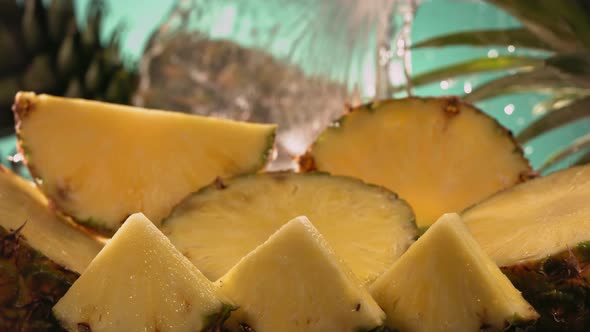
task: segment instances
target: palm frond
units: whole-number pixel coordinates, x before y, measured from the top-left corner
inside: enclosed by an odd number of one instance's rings
[[[416,43],[411,47],[414,49],[433,47],[464,46],[480,47],[495,46],[506,46],[511,45],[515,47],[534,49],[549,51],[553,51],[551,46],[538,38],[537,36],[526,29],[522,28],[509,28],[509,29],[475,30],[455,33],[439,36]]]
[[[578,139],[571,144],[556,153],[547,159],[540,167],[539,172],[543,173],[558,163],[580,152],[590,148],[590,134],[588,134]]]
[[[460,63],[414,76],[412,79],[412,87],[425,85],[454,77],[469,75],[480,73],[518,69],[524,71],[529,71],[544,64],[544,60],[539,58],[520,56],[503,56],[496,58],[479,58]],[[395,92],[401,91],[405,90],[405,86],[394,87]]]
[[[566,106],[553,110],[551,110],[544,116],[535,121],[528,126],[517,135],[517,139],[521,142],[527,142],[536,137],[552,130],[574,122],[581,119],[590,117],[590,97],[586,97],[586,98],[575,101]]]
[[[532,33],[542,40],[549,44],[552,48],[561,52],[575,52],[590,48],[590,21],[579,3],[572,1],[538,0],[532,1],[495,0],[487,0],[491,3],[511,14],[515,17]]]

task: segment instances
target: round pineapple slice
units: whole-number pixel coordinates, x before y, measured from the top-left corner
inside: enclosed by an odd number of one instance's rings
[[[255,172],[263,167],[274,145],[275,125],[256,124],[145,109],[78,99],[69,99],[21,92],[16,95],[14,108],[19,148],[24,155],[27,166],[41,189],[55,206],[78,221],[109,235],[113,233],[130,214],[143,211],[156,225],[169,213],[172,207],[190,193],[209,183],[219,176],[230,176]]]
[[[590,324],[589,306],[590,296],[590,166],[582,166],[557,172],[545,177],[532,180],[497,194],[469,208],[462,213],[463,219],[484,250],[502,269],[524,296],[541,314],[541,318],[537,324],[537,331],[587,331]]]
[[[418,226],[429,226],[444,213],[460,211],[487,196],[521,181],[530,175],[531,169],[520,148],[509,132],[493,119],[470,105],[451,97],[445,98],[411,98],[376,102],[356,108],[326,129],[312,146],[307,154],[299,158],[302,170],[316,169],[338,175],[354,176],[368,182],[384,186],[396,192],[406,199],[415,210]]]
[[[310,219],[332,247],[363,283],[370,283],[398,258],[416,238],[417,232],[411,208],[393,193],[383,188],[366,184],[359,180],[320,173],[299,174],[286,172],[279,172],[244,176],[218,182],[190,196],[175,208],[169,217],[163,221],[162,230],[170,238],[171,242],[211,280],[218,279],[246,255],[262,243],[288,220],[303,215]]]

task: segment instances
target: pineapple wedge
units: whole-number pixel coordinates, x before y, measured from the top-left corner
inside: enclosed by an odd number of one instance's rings
[[[357,278],[336,256],[322,236],[305,217],[298,217],[283,226],[266,241],[246,256],[224,276],[217,282],[220,290],[241,307],[228,319],[228,327],[233,331],[280,332],[337,332],[370,331],[383,325],[384,314]]]
[[[311,219],[336,252],[364,283],[368,284],[378,276],[406,250],[417,236],[413,213],[410,207],[393,193],[383,188],[366,184],[356,179],[332,176],[319,173],[300,174],[287,172],[278,172],[243,176],[223,181],[219,180],[187,198],[175,208],[169,217],[163,221],[162,230],[176,247],[186,256],[211,280],[218,279],[247,254],[263,242],[280,227],[284,221],[304,214]]]
[[[550,331],[587,332],[590,326],[590,166],[583,166],[560,171],[547,176],[529,181],[497,194],[464,211],[462,215],[464,221],[484,250],[502,269],[529,302],[534,305],[541,315],[536,327],[536,331]]]
[[[165,236],[143,215],[139,213],[130,216],[124,224],[60,301],[53,308],[54,315],[67,331],[118,332],[122,331],[173,332],[218,331],[221,323],[228,315],[233,307],[195,267],[175,249]]]
[[[488,256],[482,250],[457,214],[446,214],[439,219],[402,257],[371,286],[371,293],[387,314],[387,326],[405,332],[480,332],[505,331],[511,326],[529,323],[538,318],[537,314]]]
[[[7,231],[20,229],[18,233],[36,250],[64,268],[77,273],[82,273],[88,265],[101,249],[103,245],[97,239],[81,229],[75,224],[56,214],[49,208],[47,200],[43,195],[34,185],[0,165],[0,226]]]
[[[500,190],[511,186],[529,177],[531,169],[518,144],[512,137],[511,133],[492,118],[474,107],[455,98],[410,98],[376,102],[354,109],[324,131],[306,154],[300,158],[301,170],[314,169],[340,175],[357,177],[367,182],[384,186],[397,193],[413,207],[419,227],[428,227],[444,213],[451,211],[459,211]]]
[[[30,171],[39,186],[55,206],[78,221],[111,235],[130,214],[142,211],[156,224],[169,213],[171,208],[188,194],[211,182],[216,177],[255,172],[264,166],[274,144],[275,126],[247,123],[168,112],[158,111],[77,99],[67,99],[21,91],[15,98],[14,109],[19,147]]]

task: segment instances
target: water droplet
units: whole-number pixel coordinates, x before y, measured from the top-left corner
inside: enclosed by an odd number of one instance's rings
[[[530,155],[534,152],[534,148],[530,146],[526,146],[524,149],[524,151],[526,155]]]
[[[505,106],[504,111],[505,114],[510,115],[514,112],[515,106],[513,104],[509,104]]]
[[[498,56],[498,51],[495,49],[490,49],[487,54],[488,57],[491,58],[497,58]]]
[[[441,80],[440,85],[441,89],[445,90],[449,88],[449,82],[446,80],[442,81]]]
[[[472,84],[469,82],[465,82],[464,85],[464,92],[467,93],[467,94],[472,92]]]
[[[513,53],[515,50],[515,46],[513,45],[509,45],[507,48],[508,52]]]

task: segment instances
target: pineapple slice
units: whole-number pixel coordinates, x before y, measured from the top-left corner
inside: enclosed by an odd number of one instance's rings
[[[283,226],[266,241],[246,256],[224,276],[217,282],[222,292],[237,303],[241,307],[228,319],[228,326],[233,330],[264,332],[271,331],[292,332],[326,332],[369,331],[383,324],[384,314],[354,274],[339,260],[321,235],[305,217],[298,217]]]
[[[111,235],[130,214],[141,211],[157,224],[175,204],[188,194],[211,182],[216,177],[255,172],[264,166],[274,143],[275,126],[235,122],[227,120],[202,117],[170,112],[152,111],[126,106],[74,99],[67,99],[21,92],[16,95],[14,108],[19,145],[31,173],[42,190],[58,208],[78,221]]]
[[[217,280],[241,259],[282,226],[282,222],[300,215],[306,215],[326,238],[336,252],[364,283],[370,283],[400,256],[416,238],[417,232],[411,208],[394,194],[383,188],[372,186],[351,178],[330,176],[326,174],[300,174],[284,172],[243,176],[223,181],[219,180],[212,185],[190,196],[175,208],[170,216],[163,221],[162,230],[179,250],[186,256],[211,280]]]
[[[446,214],[441,217],[400,259],[371,286],[371,293],[387,314],[387,326],[406,332],[455,332],[504,331],[509,326],[530,322],[539,316],[479,246],[457,214]]]
[[[224,297],[218,294],[214,285],[208,280],[185,258],[179,253],[159,230],[143,215],[139,213],[130,216],[124,224],[60,301],[53,308],[54,315],[68,331],[90,331],[94,332],[111,331],[181,332],[186,331],[218,331],[219,325],[227,316],[232,307]]]
[[[46,200],[33,184],[19,177],[0,165],[0,331],[37,331],[56,330],[59,326],[51,317],[51,308],[67,290],[102,248],[102,244],[95,238],[74,227],[74,224],[54,214],[49,208]]]
[[[463,219],[484,250],[502,269],[530,303],[542,314],[536,328],[540,331],[587,331],[590,326],[590,220],[590,166],[583,166],[560,171],[545,177],[532,180],[495,195],[462,212]]]
[[[338,175],[354,176],[370,183],[382,185],[400,194],[415,210],[418,226],[427,227],[444,213],[451,211],[460,211],[492,193],[520,182],[530,174],[531,169],[520,148],[509,132],[493,119],[475,108],[454,98],[410,98],[378,102],[356,108],[329,127],[317,140],[306,155],[299,159],[302,170],[316,169]]]
[[[0,165],[0,225],[6,231],[19,229],[18,234],[25,239],[30,246],[57,264],[73,272],[82,273],[88,265],[101,249],[103,245],[98,240],[69,221],[55,214],[49,207],[46,199],[33,184],[16,175],[4,167]]]

